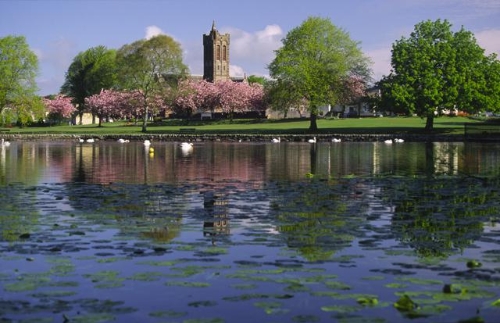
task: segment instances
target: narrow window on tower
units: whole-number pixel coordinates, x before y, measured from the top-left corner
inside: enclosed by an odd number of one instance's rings
[[[227,52],[225,44],[223,47],[223,60],[226,61],[227,59]]]
[[[216,60],[220,60],[221,58],[221,50],[220,45],[217,45]]]

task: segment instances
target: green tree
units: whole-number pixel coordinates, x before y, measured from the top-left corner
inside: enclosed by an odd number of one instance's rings
[[[8,108],[14,111],[14,115],[30,116],[32,109],[39,107],[40,99],[35,95],[38,89],[35,80],[38,70],[38,59],[35,53],[30,50],[24,36],[7,36],[0,39],[0,114],[3,114],[3,109]],[[19,124],[24,124],[24,119],[18,121],[22,122]],[[20,113],[20,111],[27,111],[27,113]]]
[[[267,79],[266,78],[262,76],[251,75],[249,76],[248,76],[247,80],[249,84],[257,83],[263,85],[263,86],[267,83]]]
[[[303,104],[305,100],[303,98],[298,92],[294,90],[294,85],[287,81],[282,79],[268,81],[265,87],[265,97],[266,103],[275,111],[281,111],[286,119],[287,114],[291,107],[295,107],[300,111]]]
[[[482,109],[496,109],[500,101],[498,91],[500,79],[499,75],[498,62],[495,55],[485,56],[483,49],[478,46],[473,35],[462,28],[456,32],[451,31],[452,26],[447,20],[428,21],[418,23],[408,39],[403,37],[393,44],[391,61],[392,69],[391,74],[382,80],[383,88],[383,95],[385,102],[394,102],[396,111],[403,109],[409,114],[415,114],[426,119],[426,130],[432,130],[435,116],[440,114],[445,110],[458,109],[472,113],[477,112]]]
[[[77,107],[80,118],[80,124],[82,115],[85,110],[85,98],[99,93],[103,89],[110,89],[116,85],[116,51],[112,49],[108,49],[104,46],[97,46],[80,53],[75,57],[66,74],[65,81],[61,88],[61,93],[65,94],[73,98],[73,102]]]
[[[133,43],[125,45],[117,51],[117,60],[122,89],[139,91],[142,97],[143,119],[142,132],[147,132],[147,121],[150,113],[149,110],[151,102],[160,95],[166,97],[170,89],[178,84],[178,80],[186,75],[188,71],[187,66],[183,64],[182,50],[180,44],[170,37],[165,35],[160,35],[147,40],[140,40]]]
[[[319,111],[319,107],[326,104],[336,104],[346,78],[356,76],[368,79],[369,75],[368,60],[363,54],[359,47],[359,43],[351,40],[348,33],[332,24],[328,18],[310,17],[299,26],[291,30],[283,40],[283,46],[276,51],[276,57],[268,67],[272,78],[281,81],[281,85],[292,86],[298,95],[307,101],[310,114],[310,131],[317,131],[316,119]]]

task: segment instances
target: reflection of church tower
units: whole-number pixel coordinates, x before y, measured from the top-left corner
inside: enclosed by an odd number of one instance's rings
[[[215,22],[213,22],[211,31],[208,35],[204,34],[203,36],[204,56],[204,72],[203,79],[210,82],[214,82],[222,80],[230,80],[229,71],[229,53],[230,35],[228,34],[221,35],[215,28]]]

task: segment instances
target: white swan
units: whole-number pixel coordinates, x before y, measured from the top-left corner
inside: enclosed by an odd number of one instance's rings
[[[392,144],[393,142],[393,140],[389,139],[388,139],[383,142],[387,144]]]
[[[333,137],[332,142],[340,142],[343,141],[339,138],[334,138]]]
[[[281,138],[279,137],[277,138],[273,138],[271,141],[274,143],[280,143],[281,142]]]
[[[9,141],[5,141],[3,137],[1,140],[1,145],[5,147],[6,147],[10,146],[10,142]]]
[[[78,139],[80,143],[86,142],[85,141],[85,140],[81,138]]]
[[[118,138],[118,142],[121,143],[127,143],[130,141],[125,139],[120,138],[119,140]]]
[[[317,141],[316,137],[312,138],[314,139],[309,139],[308,142],[311,143],[316,143]]]
[[[193,150],[193,143],[186,142],[182,142],[180,145],[181,151],[182,151],[182,155],[186,157],[192,154]]]
[[[396,138],[395,137],[394,142],[400,143],[404,142],[404,139]]]
[[[146,146],[150,146],[151,145],[151,141],[146,139],[147,140],[144,140],[143,144]]]
[[[85,141],[88,143],[94,143],[95,141],[95,139],[91,138],[90,138]]]

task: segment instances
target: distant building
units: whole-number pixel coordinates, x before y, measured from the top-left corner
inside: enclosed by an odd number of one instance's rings
[[[204,58],[204,70],[203,79],[207,81],[212,82],[231,80],[229,73],[229,64],[230,58],[229,56],[230,34],[220,34],[215,27],[215,20],[209,34],[203,34]]]

